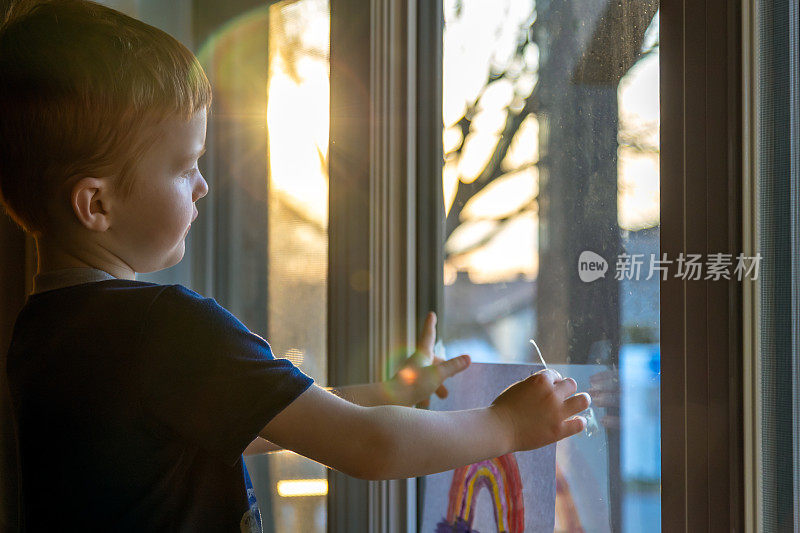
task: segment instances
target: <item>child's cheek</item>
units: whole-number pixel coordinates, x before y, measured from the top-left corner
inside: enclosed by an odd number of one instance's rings
[[[187,219],[185,214],[186,208],[180,203],[178,198],[171,195],[166,195],[159,198],[152,198],[147,204],[142,206],[140,221],[140,230],[141,240],[161,249],[171,248],[181,239],[189,220],[191,220],[191,214]]]

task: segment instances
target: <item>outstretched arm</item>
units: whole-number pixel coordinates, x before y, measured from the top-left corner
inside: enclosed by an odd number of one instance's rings
[[[554,371],[542,371],[504,391],[491,406],[466,411],[437,412],[394,406],[364,407],[355,405],[313,385],[272,420],[260,433],[265,439],[352,476],[367,479],[390,479],[412,477],[443,471],[515,451],[537,448],[581,431],[586,423],[582,418],[567,419],[588,407],[589,401],[587,394],[571,396],[575,391],[575,382],[570,379],[561,380]]]
[[[444,383],[446,379],[466,369],[470,363],[469,355],[464,355],[448,360],[444,360],[434,355],[436,317],[435,313],[429,312],[414,353],[406,359],[392,378],[382,382],[327,388],[332,393],[352,403],[365,407],[371,407],[383,405],[398,405],[410,407],[416,405],[427,406],[431,394],[435,393],[440,397],[444,397],[448,394]],[[280,446],[258,437],[244,450],[244,455],[262,454],[282,450]]]

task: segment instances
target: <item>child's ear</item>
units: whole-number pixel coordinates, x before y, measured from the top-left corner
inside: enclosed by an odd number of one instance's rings
[[[71,190],[70,201],[72,210],[80,223],[88,229],[95,231],[106,231],[110,225],[109,209],[112,195],[110,184],[107,180],[91,177],[84,177],[74,184]]]

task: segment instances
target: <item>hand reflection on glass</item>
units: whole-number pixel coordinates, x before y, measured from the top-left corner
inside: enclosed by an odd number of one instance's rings
[[[599,407],[609,410],[611,414],[606,414],[600,419],[600,423],[606,428],[620,430],[619,404],[620,392],[618,369],[614,368],[613,369],[599,372],[590,377],[590,387],[589,392],[593,400],[593,405]]]

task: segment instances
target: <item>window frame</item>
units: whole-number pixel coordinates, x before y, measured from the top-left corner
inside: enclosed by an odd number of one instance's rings
[[[741,4],[719,0],[697,0],[690,2],[667,1],[661,3],[661,252],[675,258],[680,253],[742,253],[742,131]],[[741,530],[743,525],[742,340],[743,313],[742,285],[734,281],[686,281],[672,278],[661,282],[662,401],[662,527],[663,531]]]
[[[421,327],[416,294],[416,223],[415,210],[416,180],[416,49],[417,5],[415,1],[397,0],[331,0],[331,91],[328,325],[329,382],[342,385],[387,379],[403,355],[410,355]],[[329,474],[328,513],[328,532],[366,531],[395,532],[416,530],[416,480],[361,481],[331,470]],[[400,345],[406,350],[392,350]]]

